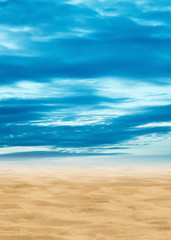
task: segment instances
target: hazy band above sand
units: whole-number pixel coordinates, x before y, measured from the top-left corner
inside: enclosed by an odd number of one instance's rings
[[[1,169],[0,182],[0,240],[86,240],[159,240],[171,239],[171,176],[169,172],[135,172],[118,172],[111,169],[106,171],[85,169],[75,171],[71,171],[64,169],[53,169],[37,171],[30,168],[29,171],[25,169],[16,171],[4,170]]]

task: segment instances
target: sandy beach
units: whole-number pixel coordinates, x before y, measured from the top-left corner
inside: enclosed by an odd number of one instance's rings
[[[78,171],[72,172],[68,171],[43,171],[38,173],[30,171],[1,171],[0,180],[0,240],[102,240],[167,240],[171,239],[171,174],[167,172],[157,173],[140,173],[112,172],[112,170],[108,172]]]

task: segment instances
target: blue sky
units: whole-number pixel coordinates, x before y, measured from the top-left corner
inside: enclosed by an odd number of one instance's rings
[[[137,0],[117,1],[105,0],[101,1],[91,0],[70,0],[66,1],[56,0],[0,0],[0,124],[0,159],[23,158],[73,157],[98,156],[120,157],[125,156],[132,157],[144,156],[149,160],[157,156],[164,160],[170,158],[171,154],[171,55],[171,5],[169,0]]]

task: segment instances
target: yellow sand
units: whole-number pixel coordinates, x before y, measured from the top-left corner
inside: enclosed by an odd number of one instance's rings
[[[0,240],[101,240],[167,240],[171,239],[171,175],[168,173],[130,173],[108,172],[89,172],[79,171],[70,173],[68,169],[67,171],[45,171],[38,174],[29,172],[1,172],[0,179]]]

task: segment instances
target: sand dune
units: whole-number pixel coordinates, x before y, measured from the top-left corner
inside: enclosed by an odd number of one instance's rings
[[[20,173],[3,173],[0,177],[0,240],[83,240],[167,240],[171,239],[171,174],[150,175],[113,174],[78,174],[65,174],[57,172],[52,174],[45,174],[35,175]]]

